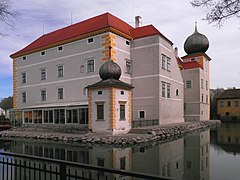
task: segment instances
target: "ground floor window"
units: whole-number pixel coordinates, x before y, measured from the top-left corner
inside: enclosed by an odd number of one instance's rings
[[[97,119],[99,120],[103,120],[104,118],[104,104],[97,104]]]
[[[139,110],[138,115],[138,116],[140,119],[144,119],[146,116],[146,111],[144,110]]]
[[[28,123],[41,124],[43,123],[48,124],[48,123],[59,124],[71,123],[80,124],[88,124],[88,108],[86,107],[73,107],[75,108],[71,108],[52,109],[30,110],[26,111],[23,112],[24,118],[24,123]]]

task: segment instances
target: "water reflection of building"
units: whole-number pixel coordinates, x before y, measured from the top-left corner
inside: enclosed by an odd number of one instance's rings
[[[227,124],[223,124],[222,127],[217,129],[217,142],[216,142],[221,148],[227,152],[230,152],[234,154],[239,153],[240,153],[240,124],[236,123],[225,123]]]
[[[141,147],[133,148],[133,157],[132,155],[133,161],[133,171],[151,174],[158,175],[162,177],[174,179],[182,179],[184,167],[184,158],[183,139],[181,139],[168,143],[158,145],[149,147]]]
[[[209,131],[205,131],[203,132],[185,137],[184,142],[184,179],[190,179],[188,180],[196,179],[200,179],[209,180],[210,178],[210,138]]]
[[[9,149],[10,152],[19,153],[23,154],[69,161],[74,162],[83,163],[110,168],[122,169],[124,170],[150,174],[159,176],[164,178],[177,179],[202,179],[206,180],[210,179],[210,138],[209,131],[206,131],[199,134],[193,134],[181,139],[176,140],[168,143],[148,146],[121,148],[97,146],[90,147],[82,146],[78,146],[45,142],[41,141],[26,140],[18,141],[11,141],[11,145]],[[91,177],[93,178],[100,174],[101,179],[123,179],[127,180],[131,178],[123,176],[109,174],[98,171],[93,171]],[[75,169],[78,174],[85,173],[85,177],[87,178],[89,174],[89,170],[71,168],[70,170],[75,174]],[[21,171],[17,167],[15,170],[17,176],[19,176]],[[42,165],[44,165],[44,163],[39,163],[35,166]]]

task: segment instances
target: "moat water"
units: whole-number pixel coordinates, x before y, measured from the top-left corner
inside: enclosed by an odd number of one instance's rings
[[[109,168],[125,169],[125,170],[151,174],[173,179],[206,180],[240,180],[240,124],[234,124],[228,123],[214,129],[204,131],[199,133],[191,134],[183,138],[170,142],[162,144],[156,143],[146,146],[134,146],[126,148],[117,148],[102,146],[96,146],[88,147],[81,145],[69,145],[33,140],[12,140],[0,139],[0,151],[10,152],[36,156],[90,164],[102,166]]]

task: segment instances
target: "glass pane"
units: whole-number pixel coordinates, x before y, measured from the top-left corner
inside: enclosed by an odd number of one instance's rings
[[[72,117],[71,110],[67,110],[66,113],[67,124],[68,123],[72,123]]]
[[[60,109],[60,123],[65,124],[65,110],[64,109]]]
[[[53,123],[53,110],[50,110],[49,113],[49,123]]]
[[[79,110],[75,109],[73,111],[72,109],[73,117],[73,123],[78,123],[78,111]]]
[[[83,109],[79,109],[79,123],[81,124],[85,124],[85,109],[81,108]]]

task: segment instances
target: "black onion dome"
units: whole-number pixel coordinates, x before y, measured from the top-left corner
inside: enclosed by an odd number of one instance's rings
[[[209,44],[209,42],[206,36],[202,34],[197,31],[197,26],[195,26],[195,32],[187,38],[184,44],[184,49],[187,54],[199,53],[200,52],[204,53],[208,50]]]
[[[111,60],[106,61],[102,66],[101,66],[99,70],[99,74],[102,80],[106,80],[111,78],[114,79],[119,80],[119,79],[121,75],[121,69],[119,65]]]

